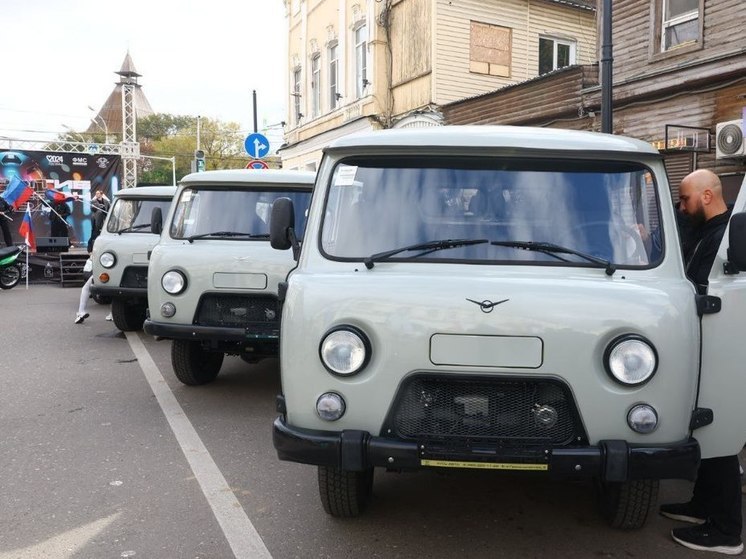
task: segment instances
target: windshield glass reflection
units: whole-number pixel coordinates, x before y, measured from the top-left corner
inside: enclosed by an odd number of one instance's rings
[[[350,158],[336,167],[327,198],[321,241],[323,251],[331,257],[358,259],[410,245],[444,239],[487,239],[491,241],[519,241],[551,243],[612,262],[618,266],[652,266],[660,260],[662,253],[662,231],[655,185],[651,173],[640,164],[603,161],[502,160],[495,158],[378,158]],[[563,254],[563,261],[546,252],[486,244],[456,247],[420,255],[404,252],[390,259],[487,261],[506,262],[522,261],[589,266],[589,262],[577,256]]]
[[[170,199],[120,199],[116,200],[110,212],[111,214],[107,226],[107,231],[114,233],[122,231],[132,232],[151,233],[150,229],[152,210],[156,207],[160,207],[163,216],[167,214],[171,201]]]
[[[223,232],[232,233],[231,240],[247,240],[253,238],[269,237],[269,220],[272,204],[275,199],[282,197],[291,198],[296,209],[296,231],[299,239],[302,235],[305,227],[306,211],[310,201],[310,192],[274,189],[265,191],[257,190],[235,190],[200,188],[186,188],[181,192],[170,228],[171,237],[180,239]],[[247,236],[238,236],[234,234],[243,234]]]

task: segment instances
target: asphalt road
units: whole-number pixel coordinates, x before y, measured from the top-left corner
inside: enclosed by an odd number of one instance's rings
[[[543,558],[547,557],[606,558],[681,558],[703,556],[674,544],[668,532],[678,524],[653,514],[642,531],[623,532],[607,528],[596,512],[592,485],[554,482],[534,477],[497,475],[491,472],[428,472],[413,474],[376,473],[373,504],[363,517],[337,521],[323,513],[318,496],[315,468],[278,461],[270,439],[275,395],[279,390],[278,362],[270,359],[251,366],[236,358],[227,358],[217,381],[204,387],[185,387],[176,380],[170,366],[170,344],[139,333],[126,336],[104,319],[109,308],[89,303],[90,317],[82,326],[73,324],[80,289],[48,285],[21,286],[0,293],[0,511],[0,559],[81,558],[358,558],[458,557]],[[690,483],[668,481],[661,484],[660,502],[688,499]]]

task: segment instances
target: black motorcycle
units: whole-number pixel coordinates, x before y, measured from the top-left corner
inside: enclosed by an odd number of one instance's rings
[[[0,248],[0,289],[10,289],[14,287],[20,282],[22,275],[22,270],[21,265],[18,261],[19,256],[24,252],[25,247],[21,246],[16,247]]]

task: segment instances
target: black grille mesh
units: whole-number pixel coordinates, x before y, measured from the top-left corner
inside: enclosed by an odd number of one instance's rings
[[[148,267],[130,266],[124,270],[121,282],[121,287],[136,288],[147,288]]]
[[[394,432],[398,437],[420,441],[485,441],[517,445],[546,444],[561,445],[569,443],[583,433],[573,399],[566,385],[545,379],[484,379],[416,376],[405,381],[399,390],[391,417]]]
[[[260,334],[279,334],[280,313],[277,298],[270,296],[261,296],[226,294],[207,294],[201,299],[196,316],[195,324],[205,326],[250,328],[252,332]]]

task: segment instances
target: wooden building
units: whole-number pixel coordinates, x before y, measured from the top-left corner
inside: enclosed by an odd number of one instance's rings
[[[517,83],[568,65],[592,63],[596,57],[595,0],[379,0],[285,0],[288,22],[288,71],[290,87],[285,144],[279,151],[285,168],[315,169],[323,148],[332,140],[355,132],[385,128],[442,125],[441,105]]]
[[[743,120],[746,103],[746,36],[742,31],[746,25],[746,2],[739,0],[618,0],[613,3],[612,32],[614,62],[613,71],[613,132],[650,141],[665,154],[670,183],[676,197],[680,179],[695,168],[710,168],[721,177],[729,201],[733,200],[746,170],[746,151],[743,140]],[[598,64],[570,67],[486,94],[448,104],[442,110],[446,124],[508,124],[546,126],[600,131],[601,89],[598,74]]]

